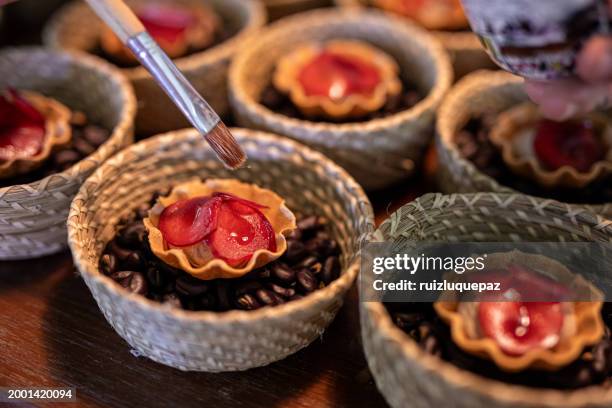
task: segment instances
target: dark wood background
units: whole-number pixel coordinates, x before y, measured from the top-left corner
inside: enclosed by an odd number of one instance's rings
[[[114,331],[104,318],[82,280],[75,272],[69,252],[41,259],[18,262],[0,262],[0,387],[76,387],[79,407],[281,407],[385,407],[384,398],[379,394],[368,370],[360,344],[357,290],[353,288],[338,316],[323,336],[308,347],[284,360],[265,367],[238,373],[207,374],[182,372],[133,355],[129,347]],[[40,28],[48,12],[64,0],[22,0],[5,8],[5,24],[0,33],[0,44],[9,45],[38,42]],[[432,189],[431,176],[435,169],[435,158],[430,153],[424,175],[371,195],[378,223],[403,204]],[[76,406],[72,403],[52,403],[53,407]],[[39,10],[32,14],[28,10]]]

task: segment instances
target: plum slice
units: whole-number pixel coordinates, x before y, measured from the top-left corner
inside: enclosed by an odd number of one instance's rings
[[[499,346],[503,352],[509,355],[520,356],[534,349],[549,349],[555,346],[559,341],[564,321],[564,316],[561,303],[557,302],[480,302],[478,309],[478,317],[481,329],[484,335],[494,340]]]
[[[20,96],[16,91],[10,89],[5,96],[0,95],[0,160],[11,160],[30,157],[34,156],[40,152],[43,146],[46,132],[45,117],[33,106],[25,99]]]
[[[549,120],[541,120],[538,125],[533,145],[538,160],[549,170],[553,171],[564,166],[570,166],[581,172],[588,172],[593,165],[604,157],[604,145],[598,138],[592,122],[588,120],[577,121],[557,122]]]
[[[165,240],[173,246],[181,247],[193,245],[205,239],[216,228],[219,209],[223,201],[221,198],[205,196],[182,200],[180,200],[165,208],[160,216],[158,226]]]

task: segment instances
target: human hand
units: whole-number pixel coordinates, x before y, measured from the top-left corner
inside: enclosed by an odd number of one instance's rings
[[[612,36],[599,35],[592,38],[586,43],[578,57],[576,67],[577,79],[554,81],[542,81],[526,80],[525,89],[530,98],[539,105],[542,113],[551,119],[558,120],[563,120],[579,114],[587,113],[598,108],[607,108],[612,106]],[[610,14],[612,17],[612,0],[610,0]]]

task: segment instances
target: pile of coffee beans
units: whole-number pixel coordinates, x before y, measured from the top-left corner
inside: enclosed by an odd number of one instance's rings
[[[555,199],[563,202],[589,204],[600,204],[612,202],[612,177],[608,177],[580,189],[557,188],[551,189],[546,189],[530,179],[518,176],[506,166],[499,148],[490,141],[489,135],[497,117],[497,113],[486,113],[479,117],[471,119],[463,129],[455,135],[454,141],[462,156],[473,163],[482,172],[496,180],[501,184],[512,188],[526,194]]]
[[[388,303],[384,305],[390,313],[394,323],[416,342],[426,352],[439,357],[461,368],[489,378],[509,383],[542,388],[571,389],[580,388],[592,385],[601,385],[612,388],[612,340],[611,336],[612,318],[612,303],[605,303],[602,313],[606,326],[604,338],[598,343],[586,349],[582,357],[571,364],[557,371],[546,371],[529,369],[518,373],[510,373],[500,370],[493,362],[477,357],[462,350],[453,342],[448,325],[440,319],[433,308],[431,303]]]
[[[296,228],[287,239],[288,248],[281,258],[236,279],[201,280],[166,264],[153,254],[148,244],[147,235],[142,220],[146,215],[151,203],[141,207],[135,215],[121,224],[114,239],[109,242],[100,259],[100,270],[124,288],[153,300],[179,308],[194,310],[225,311],[235,309],[250,310],[277,305],[301,298],[316,290],[329,284],[339,276],[340,268],[338,243],[329,235],[326,220],[317,216],[300,217]]]
[[[69,144],[58,150],[55,150],[41,167],[29,173],[5,179],[0,179],[0,187],[20,184],[24,184],[39,180],[49,175],[61,172],[65,170],[95,152],[109,137],[110,133],[107,129],[91,124],[84,113],[77,111],[73,111],[70,122],[72,133],[72,138]]]
[[[385,105],[380,109],[357,119],[339,120],[333,121],[336,123],[343,123],[359,121],[368,121],[389,116],[411,108],[423,99],[421,95],[415,88],[410,86],[408,83],[404,83],[402,93],[392,97],[389,97]],[[317,118],[305,117],[286,94],[279,91],[270,83],[263,91],[260,97],[260,102],[269,109],[289,117],[306,120],[324,122],[330,122],[330,118]]]

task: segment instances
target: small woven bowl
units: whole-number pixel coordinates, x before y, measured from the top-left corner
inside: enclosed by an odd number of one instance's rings
[[[248,167],[232,172],[222,165],[195,130],[183,130],[151,138],[126,149],[105,163],[86,181],[72,204],[68,224],[70,245],[77,267],[105,316],[121,337],[142,354],[160,363],[180,369],[211,372],[244,370],[280,360],[304,347],[321,335],[342,304],[344,295],[353,283],[358,271],[356,259],[360,244],[373,229],[373,216],[371,206],[363,191],[347,173],[322,155],[285,138],[244,129],[232,129],[249,157]],[[148,201],[154,192],[194,177],[236,178],[271,189],[286,199],[289,207],[306,213],[319,214],[329,219],[332,231],[342,250],[342,275],[331,284],[299,300],[274,307],[266,307],[255,311],[195,312],[169,308],[125,290],[99,271],[98,262],[105,244],[113,238],[115,228],[120,218],[132,213],[139,205]]]
[[[288,15],[297,13],[317,8],[326,7],[332,4],[332,0],[262,0],[265,6],[270,20],[273,21]]]
[[[133,142],[133,122],[136,109],[135,97],[129,83],[119,71],[100,59],[85,54],[59,52],[33,47],[4,49],[0,54],[0,90],[7,87],[36,91],[56,99],[72,109],[83,111],[92,122],[100,125],[112,132],[107,141],[94,153],[66,170],[31,183],[0,188],[0,260],[33,258],[57,252],[66,248],[66,221],[70,203],[83,181],[106,159]]]
[[[463,31],[433,31],[432,34],[438,38],[450,55],[456,80],[473,71],[481,69],[493,69],[498,67],[488,55],[477,36],[469,30]],[[370,2],[367,0],[334,0],[337,5],[343,7],[369,7]]]
[[[549,408],[612,407],[612,390],[597,386],[571,391],[532,388],[495,381],[462,369],[426,352],[393,323],[384,305],[378,302],[361,302],[362,337],[368,363],[378,387],[391,407],[439,407],[451,405],[455,408],[485,407],[490,408]],[[415,241],[482,242],[560,242],[579,241],[612,243],[612,224],[603,217],[584,211],[576,212],[559,203],[516,194],[479,193],[463,195],[428,194],[405,206],[392,215],[375,233],[377,239],[396,243],[398,249]],[[373,274],[363,274],[367,286]]]
[[[175,0],[179,3],[188,4],[207,3],[222,17],[224,22],[235,30],[234,36],[211,48],[173,61],[194,86],[220,115],[226,115],[229,110],[226,81],[229,63],[235,52],[247,38],[254,34],[267,21],[264,7],[259,0]],[[138,67],[122,69],[134,86],[139,103],[136,124],[136,130],[138,134],[150,135],[184,127],[188,125],[187,121],[144,68]],[[44,43],[55,48],[68,49],[75,49],[88,52],[94,51],[98,45],[102,22],[83,1],[75,1],[61,8],[50,20],[43,31]],[[126,2],[131,5],[141,3],[146,0],[131,0]]]
[[[232,63],[229,76],[230,100],[237,121],[242,126],[267,130],[290,137],[321,151],[346,169],[365,188],[369,190],[381,188],[408,177],[423,158],[423,152],[432,135],[432,122],[436,110],[452,81],[452,72],[450,62],[441,45],[423,30],[402,20],[374,11],[368,12],[332,9],[311,11],[283,19],[271,26],[241,49]],[[272,111],[259,103],[259,95],[269,82],[278,59],[295,48],[297,44],[307,41],[322,41],[339,38],[364,40],[394,56],[403,73],[417,85],[426,97],[411,109],[383,118],[369,121],[340,124],[299,120]]]
[[[463,128],[470,118],[478,116],[486,112],[500,112],[529,99],[523,90],[523,79],[502,71],[479,71],[471,74],[462,79],[449,93],[438,113],[436,142],[439,159],[439,167],[437,175],[441,190],[446,193],[470,193],[477,192],[520,193],[515,190],[500,183],[482,172],[470,161],[462,157],[454,141],[455,135]],[[601,205],[583,205],[568,203],[566,205],[608,216],[612,216],[612,202]]]

